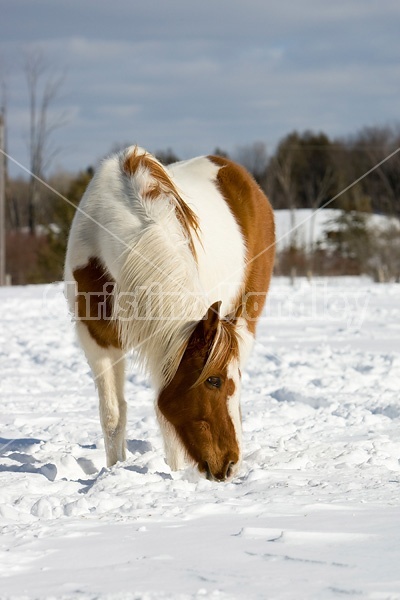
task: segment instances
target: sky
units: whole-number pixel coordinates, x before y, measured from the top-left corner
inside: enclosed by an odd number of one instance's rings
[[[142,2],[130,0],[0,0],[0,75],[6,90],[8,149],[13,158],[28,167],[29,102],[24,65],[27,57],[40,50],[47,65],[41,84],[49,78],[63,76],[57,97],[49,111],[49,118],[66,122],[52,133],[49,158],[57,148],[48,171],[63,169],[74,172],[94,164],[114,147],[137,143],[152,152],[171,148],[181,159],[212,152],[218,147],[234,155],[238,148],[262,141],[271,153],[279,140],[292,131],[323,131],[333,138],[355,133],[364,126],[389,125],[399,123],[400,71],[400,3],[396,0],[311,0],[274,2],[267,0],[149,0]],[[10,163],[12,175],[24,174],[22,170]]]

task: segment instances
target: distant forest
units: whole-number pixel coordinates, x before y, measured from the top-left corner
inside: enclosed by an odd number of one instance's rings
[[[265,143],[259,141],[249,145],[237,147],[230,155],[221,148],[210,149],[210,154],[223,155],[239,162],[250,172],[267,195],[275,209],[288,209],[292,212],[300,208],[316,209],[327,207],[341,210],[338,222],[323,246],[317,244],[306,252],[293,242],[277,259],[276,272],[281,275],[335,275],[368,273],[379,281],[400,280],[400,229],[394,225],[400,217],[400,146],[400,125],[383,127],[367,127],[355,134],[339,139],[330,139],[325,133],[293,132],[282,139],[273,153],[269,154]],[[47,185],[38,183],[34,177],[28,181],[22,178],[6,178],[6,265],[13,284],[54,281],[61,279],[67,235],[78,202],[95,171],[96,165],[90,165],[82,172],[74,174],[59,172],[47,178],[41,176]],[[368,215],[374,213],[392,217],[385,233],[371,232],[368,226]],[[171,148],[154,153],[162,163],[169,164],[180,159]]]

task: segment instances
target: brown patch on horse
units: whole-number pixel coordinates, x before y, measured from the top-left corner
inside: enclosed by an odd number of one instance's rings
[[[191,336],[177,371],[173,379],[160,393],[158,400],[158,406],[162,414],[174,427],[188,454],[198,465],[199,470],[205,472],[217,480],[223,480],[227,478],[232,465],[239,461],[239,450],[235,429],[228,408],[228,401],[235,391],[235,382],[227,376],[227,363],[234,357],[238,357],[238,344],[231,324],[227,325],[224,321],[219,319],[219,302],[209,308],[204,319],[198,322]],[[218,379],[221,384],[217,387],[207,381],[211,377]],[[218,342],[223,348],[217,347]]]
[[[118,332],[117,323],[112,317],[113,308],[112,301],[115,283],[113,279],[97,258],[91,257],[86,266],[74,270],[73,275],[77,283],[77,291],[76,300],[78,316],[80,320],[85,324],[92,338],[97,342],[99,346],[106,348],[110,346],[121,348]]]
[[[176,187],[165,170],[160,163],[153,158],[149,153],[139,153],[137,147],[132,153],[127,156],[123,165],[124,172],[129,175],[135,175],[136,171],[140,168],[144,169],[148,171],[152,180],[151,185],[142,191],[143,198],[150,200],[155,200],[164,194],[171,198],[174,204],[175,213],[188,241],[189,247],[194,258],[196,259],[196,254],[192,234],[193,232],[197,234],[199,226],[198,220],[195,214],[181,197]]]
[[[217,176],[218,187],[236,220],[243,235],[247,250],[246,257],[247,264],[243,289],[236,303],[235,317],[243,316],[247,322],[248,329],[254,334],[257,320],[261,314],[264,306],[274,263],[275,249],[275,234],[273,212],[268,200],[251,175],[241,166],[227,159],[217,156],[208,156],[209,160],[220,167]]]
[[[228,398],[234,395],[236,388],[236,386],[233,380],[234,379],[229,378],[227,381],[227,392]]]

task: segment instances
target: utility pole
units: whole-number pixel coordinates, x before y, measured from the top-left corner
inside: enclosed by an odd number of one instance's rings
[[[6,252],[5,237],[6,230],[5,225],[5,179],[6,175],[5,162],[5,133],[4,110],[0,108],[0,286],[6,286],[6,276],[5,253]]]

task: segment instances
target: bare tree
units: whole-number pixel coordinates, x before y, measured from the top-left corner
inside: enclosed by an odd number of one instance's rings
[[[297,244],[296,217],[296,192],[296,184],[293,172],[293,163],[294,153],[289,150],[281,157],[277,156],[272,159],[270,167],[273,176],[279,184],[286,201],[286,205],[289,207],[290,213],[290,247],[295,248]]]
[[[0,186],[0,286],[5,285],[7,277],[6,272],[6,190],[8,177],[7,176],[7,155],[6,132],[6,119],[7,91],[4,77],[2,75],[0,85],[1,85],[0,100]]]
[[[51,137],[55,130],[66,123],[66,114],[50,117],[50,109],[57,97],[65,76],[49,72],[49,66],[40,49],[35,49],[25,56],[25,72],[28,89],[30,118],[29,141],[30,169],[31,173],[29,190],[28,211],[28,222],[30,233],[34,236],[37,219],[37,210],[39,203],[39,180],[43,178],[46,169],[59,151],[51,146]]]
[[[258,141],[250,145],[241,146],[237,147],[234,156],[235,160],[245,167],[253,176],[258,183],[260,184],[265,176],[265,173],[268,161],[266,146],[263,142]]]
[[[5,129],[4,112],[2,108],[0,108],[0,287],[6,284],[6,265],[5,258],[6,260],[5,230],[6,232],[5,225],[5,157],[4,150],[5,146],[4,133]]]
[[[359,136],[361,144],[364,146],[366,155],[373,165],[377,164],[399,147],[400,132],[398,125],[396,128],[382,127],[366,127]],[[398,179],[398,175],[400,164],[400,159],[398,154],[391,158],[390,162],[386,163],[374,171],[381,183],[381,191],[379,195],[379,200],[385,213],[392,215],[396,213],[396,205],[398,202],[398,194],[399,190]]]
[[[296,207],[296,184],[293,171],[294,164],[294,153],[290,148],[289,151],[282,153],[281,156],[275,156],[271,161],[269,170],[273,180],[278,183],[285,198],[286,204],[289,208],[290,213],[289,248],[289,252],[290,260],[292,264],[290,274],[291,284],[294,285],[297,270],[295,264],[295,259],[298,248],[297,247]]]
[[[315,242],[315,219],[317,210],[331,188],[334,181],[334,173],[332,167],[327,167],[327,168],[320,180],[314,181],[311,178],[307,180],[305,186],[309,204],[312,211],[310,220],[309,241],[309,277],[313,276],[314,264]]]

